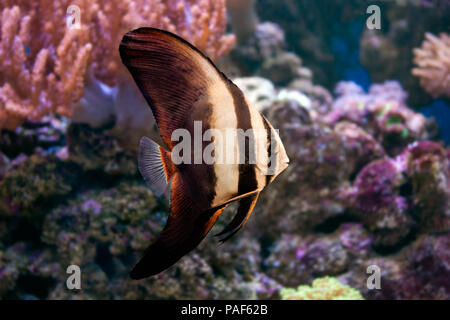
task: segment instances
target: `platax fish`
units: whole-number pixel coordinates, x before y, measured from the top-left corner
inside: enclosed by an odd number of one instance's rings
[[[122,61],[128,69],[152,110],[162,139],[168,149],[145,137],[140,140],[138,166],[143,178],[156,195],[161,195],[170,187],[170,214],[163,230],[145,251],[143,256],[130,273],[131,278],[140,279],[158,274],[174,264],[181,258],[196,247],[206,236],[224,209],[232,202],[238,202],[237,214],[218,236],[224,236],[222,242],[226,241],[245,225],[263,188],[288,166],[289,159],[277,132],[263,115],[247,101],[242,91],[220,71],[209,58],[187,41],[169,32],[152,28],[140,28],[124,35],[119,49]],[[214,147],[214,157],[226,156],[227,152],[234,152],[244,161],[184,162],[174,161],[173,154],[178,145],[172,136],[180,129],[194,136],[200,122],[202,133],[213,128],[216,132],[235,131],[251,133],[243,139],[234,138],[231,150],[228,140],[213,137],[208,141],[196,142],[195,136],[190,143],[195,151],[193,155],[181,155],[193,159],[202,154],[212,143]]]

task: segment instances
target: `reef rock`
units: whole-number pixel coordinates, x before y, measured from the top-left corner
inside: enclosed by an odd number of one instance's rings
[[[338,275],[344,273],[357,261],[368,256],[372,243],[371,235],[365,230],[361,224],[349,223],[343,225],[333,233],[329,235],[311,234],[303,237],[296,235],[284,235],[276,242],[271,250],[271,255],[264,261],[267,265],[269,275],[285,286],[296,286],[300,284],[311,283],[315,278],[330,275]]]

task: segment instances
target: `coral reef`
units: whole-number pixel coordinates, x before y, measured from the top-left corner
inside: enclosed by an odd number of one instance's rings
[[[21,290],[38,298],[63,299],[141,299],[146,298],[165,299],[246,298],[270,297],[276,293],[279,288],[276,282],[267,277],[258,274],[260,259],[258,242],[251,239],[240,242],[230,242],[225,250],[217,250],[215,241],[208,240],[195,252],[191,254],[175,266],[162,274],[142,282],[130,281],[128,274],[131,267],[147,246],[163,227],[167,209],[163,202],[157,200],[145,186],[132,182],[123,182],[112,188],[99,191],[94,190],[80,193],[77,197],[64,204],[57,206],[46,215],[41,237],[45,250],[35,251],[27,249],[29,245],[22,243],[16,244],[0,252],[0,259],[6,262],[0,273],[2,278],[1,295],[17,298]],[[72,263],[78,265],[83,269],[82,290],[73,292],[65,288],[65,268]],[[19,287],[19,282],[24,282],[26,277],[40,278],[45,284],[46,293],[36,294],[32,291],[32,283],[25,283],[23,289]]]
[[[365,230],[361,224],[349,223],[341,226],[337,231],[330,235],[319,237],[312,235],[302,236],[290,234],[282,235],[280,239],[276,241],[271,251],[271,255],[265,260],[268,270],[268,275],[285,286],[295,286],[301,283],[309,283],[318,277],[329,275],[335,276],[346,272],[354,262],[362,257],[367,256],[372,243],[370,234]]]
[[[4,250],[0,250],[0,283],[0,297],[8,297],[9,292],[14,289],[14,295],[9,298],[29,300],[44,299],[49,293],[49,288],[54,284],[53,275],[65,272],[60,264],[54,262],[54,254],[49,250],[36,249],[31,245],[24,242],[19,242]]]
[[[136,178],[136,155],[120,147],[116,139],[105,133],[105,129],[94,129],[82,124],[71,124],[63,135],[68,145],[58,147],[58,151],[51,153],[36,144],[30,150],[31,156],[23,154],[15,155],[16,149],[4,148],[11,157],[2,156],[2,176],[0,182],[0,297],[10,299],[198,299],[206,298],[249,299],[277,297],[280,285],[261,271],[261,249],[258,241],[249,237],[242,241],[237,238],[225,244],[222,250],[218,250],[216,241],[209,237],[198,249],[167,272],[144,282],[129,281],[129,271],[147,246],[163,227],[167,214],[165,199],[156,199],[148,188]],[[69,264],[78,264],[83,270],[82,291],[70,291],[65,287],[66,269]],[[213,230],[213,234],[225,226],[226,216]],[[40,130],[31,131],[31,140],[35,142]]]
[[[281,230],[286,233],[308,230],[320,224],[326,219],[344,214],[346,208],[345,199],[341,194],[343,190],[349,188],[352,178],[366,165],[373,160],[383,158],[386,153],[380,143],[362,128],[347,121],[341,121],[333,128],[324,123],[325,116],[318,113],[314,116],[314,110],[311,112],[294,101],[278,102],[266,114],[275,127],[279,129],[287,151],[293,164],[286,170],[290,171],[275,181],[269,197],[263,198],[261,202],[268,201],[261,206],[267,214],[261,213],[264,218],[259,220],[265,225],[260,227],[266,231],[266,237],[273,232],[276,238]],[[283,212],[285,219],[279,219],[274,212]],[[288,198],[286,201],[276,201],[278,197]]]
[[[399,253],[394,255],[372,258],[358,262],[354,269],[338,278],[359,290],[368,299],[433,299],[448,300],[450,284],[449,279],[450,272],[448,256],[449,234],[434,235],[423,236],[416,240],[412,245],[405,248]],[[381,288],[371,290],[367,288],[366,283],[368,275],[366,272],[368,266],[377,266],[380,271],[380,282]]]
[[[289,50],[293,51],[303,59],[305,65],[312,70],[316,83],[331,89],[340,80],[344,78],[343,74],[349,66],[348,60],[354,61],[355,52],[359,49],[354,47],[360,34],[358,28],[362,28],[364,24],[364,15],[367,5],[364,1],[352,0],[338,0],[332,1],[320,0],[316,1],[300,0],[284,0],[280,1],[260,0],[257,7],[258,15],[262,21],[271,21],[279,25],[286,35],[286,41]]]
[[[259,24],[258,24],[253,34],[245,40],[245,42],[238,43],[231,52],[232,62],[237,65],[238,72],[240,72],[242,76],[255,75],[255,71],[259,69],[266,60],[277,55],[280,51],[284,51],[284,47],[286,46],[285,41],[284,33],[278,25],[268,22],[264,22]]]
[[[49,116],[45,116],[38,121],[28,121],[21,126],[17,127],[14,131],[4,130],[0,132],[0,148],[4,154],[10,158],[14,158],[22,154],[30,155],[36,152],[44,152],[51,153],[60,147],[65,145],[66,132],[68,123],[66,120],[59,117]]]
[[[16,6],[10,8],[2,6],[0,25],[2,31],[0,43],[0,59],[1,63],[0,84],[0,128],[14,129],[25,119],[37,120],[43,116],[52,112],[56,112],[69,117],[73,114],[71,104],[79,100],[83,96],[84,78],[88,66],[92,45],[89,41],[86,25],[79,29],[66,29],[57,24],[53,24],[34,9],[27,11]],[[65,7],[52,1],[47,3],[47,8],[55,22],[59,20],[64,23]],[[42,34],[48,35],[43,38]]]
[[[129,281],[128,271],[165,223],[167,206],[165,198],[156,199],[137,176],[136,153],[123,149],[107,127],[95,128],[81,124],[65,124],[56,117],[1,133],[2,154],[0,165],[0,295],[12,299],[225,299],[332,298],[341,299],[362,297],[357,292],[332,280],[316,280],[329,275],[360,291],[364,298],[377,299],[448,298],[448,234],[450,227],[450,151],[443,144],[425,139],[432,136],[424,119],[405,105],[406,94],[396,82],[372,86],[367,93],[353,83],[342,83],[337,87],[335,100],[326,91],[314,95],[291,89],[278,89],[272,85],[272,94],[267,91],[269,80],[244,78],[240,84],[249,97],[264,104],[263,111],[280,133],[292,163],[286,174],[278,177],[270,191],[263,194],[252,218],[238,237],[218,248],[215,240],[210,236],[195,250],[166,272],[142,282]],[[412,131],[412,140],[387,139],[391,127],[376,119],[384,114],[387,100],[395,112],[406,116],[393,124]],[[79,264],[83,271],[82,290],[70,291],[65,288],[66,269],[69,264]],[[381,289],[368,290],[367,285],[367,267],[377,265],[381,271]],[[236,208],[230,207],[221,217],[212,234],[224,227]],[[328,289],[316,293],[321,283]],[[22,154],[15,143],[25,145]]]
[[[286,86],[290,82],[302,76],[307,79],[311,80],[311,72],[307,69],[302,66],[302,60],[298,56],[293,53],[287,52],[281,52],[274,57],[271,57],[264,61],[260,71],[262,77],[269,78],[276,84],[280,86]]]
[[[397,243],[408,235],[413,226],[413,222],[407,211],[408,208],[407,199],[396,193],[396,189],[399,189],[402,184],[402,175],[389,160],[378,160],[367,165],[358,175],[353,185],[354,189],[348,192],[352,203],[351,208],[361,219],[373,233],[375,237],[374,242],[379,245],[391,246]]]
[[[252,33],[249,32],[244,39],[238,42],[231,52],[226,68],[230,69],[230,65],[235,67],[229,73],[236,77],[256,76],[266,78],[272,81],[277,87],[290,85],[294,86],[304,92],[311,93],[313,87],[312,80],[313,76],[311,71],[303,65],[302,59],[293,52],[288,51],[283,30],[276,24],[269,22],[263,22],[252,28]],[[243,4],[248,1],[242,1]]]
[[[370,30],[365,26],[369,15],[365,13],[369,5],[367,1],[353,0],[319,0],[315,1],[303,0],[258,0],[256,8],[260,21],[270,21],[279,25],[286,35],[287,50],[293,51],[303,59],[304,65],[312,70],[315,83],[325,87],[330,90],[340,81],[344,79],[360,82],[368,86],[371,81],[377,83],[392,79],[397,79],[409,93],[408,105],[417,108],[430,103],[431,97],[420,87],[418,79],[411,74],[414,64],[413,49],[419,47],[426,32],[437,34],[448,31],[450,6],[446,0],[420,1],[379,1],[381,26],[381,30]]]
[[[38,220],[41,214],[44,214],[49,205],[70,194],[80,181],[80,169],[75,163],[66,163],[54,156],[44,157],[36,154],[17,163],[16,168],[10,168],[3,178],[0,182],[0,216],[7,216],[26,215],[34,219]]]
[[[410,109],[406,104],[407,93],[404,91],[399,83],[394,81],[387,81],[382,84],[374,84],[369,88],[369,92],[365,93],[362,88],[352,82],[340,82],[336,87],[335,91],[338,97],[334,103],[331,111],[325,116],[328,123],[333,124],[339,121],[346,120],[356,123],[379,141],[390,155],[398,154],[403,148],[414,141],[434,138],[434,131],[430,129],[433,124],[422,115]]]
[[[404,165],[407,179],[412,194],[413,216],[418,222],[422,229],[432,232],[438,232],[450,230],[450,197],[449,170],[450,160],[448,150],[444,149],[441,145],[437,143],[424,141],[412,144],[398,157],[397,164]]]
[[[415,63],[419,66],[426,64],[426,61],[418,57],[416,48],[420,46],[425,33],[440,33],[448,30],[450,8],[445,1],[409,1],[402,3],[398,0],[380,7],[386,19],[382,24],[381,30],[365,30],[361,36],[360,47],[360,62],[369,72],[373,81],[380,82],[389,79],[397,79],[409,93],[408,104],[415,108],[428,104],[431,100],[429,94],[438,94],[437,88],[430,91],[430,81],[425,85],[423,78],[420,78],[420,85],[417,77],[413,76],[410,71],[415,69]],[[436,59],[434,63],[438,63],[439,59]],[[421,87],[425,88],[428,94]],[[419,72],[423,74],[425,70]],[[413,70],[413,74],[418,72]]]
[[[269,248],[264,264],[269,276],[284,286],[291,287],[310,283],[316,278],[330,275],[341,278],[349,274],[353,281],[348,283],[360,290],[365,297],[376,298],[406,297],[400,296],[394,285],[388,285],[375,292],[362,287],[368,277],[366,270],[372,260],[379,261],[384,273],[397,267],[394,277],[408,273],[412,280],[424,286],[427,280],[422,279],[421,271],[409,269],[405,256],[397,253],[407,251],[421,241],[414,239],[438,232],[446,235],[449,231],[449,151],[440,143],[427,140],[434,137],[433,126],[421,115],[408,108],[406,104],[406,94],[396,81],[372,85],[367,94],[352,82],[338,84],[336,91],[337,97],[331,104],[326,103],[320,108],[309,108],[302,106],[292,94],[277,102],[265,112],[271,121],[279,130],[292,163],[287,172],[275,181],[273,190],[261,197],[261,206],[255,208],[255,220],[249,227]],[[433,295],[430,289],[425,295],[429,298],[441,298],[447,295],[441,290]],[[404,117],[387,124],[385,112],[392,117],[400,115]],[[420,292],[408,291],[408,298],[421,298]],[[403,129],[408,129],[409,138],[401,135]],[[445,275],[447,271],[440,269],[438,278]],[[363,273],[356,278],[356,272]],[[394,131],[390,126],[398,126]]]
[[[357,176],[352,187],[346,196],[349,201],[349,207],[364,222],[374,235],[374,244],[384,246],[391,246],[398,243],[416,229],[431,232],[448,231],[450,228],[448,176],[446,172],[449,161],[442,146],[433,142],[424,141],[409,145],[397,158],[380,160],[369,164]]]
[[[342,285],[337,279],[330,277],[325,277],[314,280],[311,286],[299,286],[297,289],[285,288],[280,293],[283,300],[365,300],[357,290],[345,285]]]
[[[65,148],[67,154],[66,159],[74,162],[80,165],[85,171],[102,171],[107,174],[116,175],[135,176],[137,173],[137,165],[135,160],[137,156],[135,152],[128,150],[122,148],[116,139],[109,135],[104,134],[103,130],[93,129],[87,125],[79,124],[71,124],[67,131],[67,144]]]
[[[430,33],[425,34],[426,40],[422,43],[422,47],[414,50],[414,63],[418,66],[412,70],[412,74],[420,78],[420,85],[429,93],[434,97],[443,96],[450,97],[450,34],[441,33],[439,37],[437,37]]]
[[[263,111],[271,107],[276,99],[276,95],[275,88],[272,83],[272,82],[266,79],[258,77],[251,77],[247,78],[236,78],[232,81],[244,92],[246,97],[259,111]]]
[[[381,3],[383,30],[364,30],[366,2],[357,0],[313,1],[227,0],[233,34],[226,35],[227,21],[225,0],[150,0],[103,1],[3,0],[0,7],[0,299],[436,299],[450,299],[450,148],[440,140],[436,122],[411,109],[434,96],[448,97],[448,33],[437,37],[449,15],[443,1],[390,1]],[[128,272],[165,224],[168,207],[168,196],[156,197],[145,185],[137,171],[137,139],[144,135],[157,139],[156,128],[148,106],[120,62],[117,47],[124,32],[143,25],[164,28],[188,39],[215,60],[221,58],[219,65],[278,130],[291,162],[287,170],[262,194],[251,218],[239,235],[220,246],[212,235],[224,227],[236,212],[235,204],[226,209],[201,245],[165,272],[143,281],[130,281]],[[66,269],[72,263],[82,267],[82,290],[68,290]],[[70,3],[82,9],[80,29],[70,27],[73,17],[65,11]],[[370,289],[367,285],[371,270],[379,270],[380,288]],[[428,31],[423,47],[414,51],[416,67],[411,75],[414,47],[418,47]],[[425,95],[418,82],[430,93]]]
[[[153,27],[163,29],[177,34],[188,40],[214,60],[216,60],[228,52],[234,44],[234,35],[224,35],[226,24],[226,15],[225,0],[214,1],[206,0],[172,0],[168,1],[154,0],[150,1],[138,0],[130,1],[94,1],[90,6],[97,11],[88,23],[92,29],[94,43],[99,42],[93,49],[93,67],[95,77],[105,83],[111,85],[117,83],[117,77],[121,77],[124,70],[117,49],[124,33],[138,27]]]

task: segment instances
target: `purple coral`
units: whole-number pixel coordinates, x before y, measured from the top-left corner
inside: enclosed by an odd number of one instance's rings
[[[375,161],[366,166],[357,176],[351,189],[345,194],[348,198],[351,209],[375,235],[374,241],[380,245],[395,245],[415,229],[431,231],[450,231],[450,213],[448,179],[448,160],[445,149],[439,144],[431,141],[422,141],[410,145],[398,156],[392,159],[387,158],[382,160]]]
[[[92,199],[89,199],[82,203],[81,207],[83,211],[87,212],[91,212],[96,215],[97,215],[100,213],[101,209],[101,204],[98,202]]]
[[[399,158],[402,159],[406,168],[406,175],[410,184],[412,194],[413,214],[424,230],[433,231],[450,231],[450,190],[449,186],[450,174],[448,169],[450,161],[447,151],[438,143],[429,141],[423,141],[412,144],[406,148]]]
[[[339,237],[344,247],[349,249],[354,252],[358,252],[369,249],[372,243],[372,238],[370,234],[359,224],[351,223],[346,223],[341,226],[340,229],[341,232]]]
[[[340,226],[336,231],[329,235],[316,235],[312,234],[303,237],[296,235],[283,235],[275,244],[266,262],[268,269],[268,274],[274,279],[278,281],[285,286],[292,286],[304,283],[309,283],[317,277],[328,275],[337,275],[345,272],[356,260],[366,256],[372,243],[371,237],[361,224],[357,223],[347,223]]]
[[[349,194],[350,207],[353,211],[374,234],[374,241],[377,245],[390,246],[397,244],[409,234],[415,223],[408,213],[408,208],[407,200],[397,192],[402,184],[402,173],[398,171],[391,161],[387,159],[372,162],[363,169],[358,175]]]
[[[427,120],[420,114],[407,107],[405,103],[408,95],[397,81],[387,81],[381,84],[373,84],[367,93],[360,87],[352,82],[339,82],[335,91],[338,97],[333,104],[332,111],[325,115],[325,122],[333,126],[340,121],[345,120],[350,121],[360,126],[380,142],[389,154],[396,155],[408,144],[418,140],[424,140],[430,138],[433,134],[427,131]]]

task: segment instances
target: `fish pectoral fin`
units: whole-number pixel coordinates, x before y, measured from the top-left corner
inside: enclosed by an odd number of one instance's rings
[[[171,211],[163,231],[159,234],[157,238],[145,251],[143,256],[130,273],[132,279],[141,279],[158,274],[174,264],[185,255],[195,248],[206,236],[216,221],[221,212],[227,207],[227,203],[212,209],[203,210],[196,205],[189,193],[182,192],[186,187],[178,173],[175,173],[172,181],[173,191],[171,195]]]
[[[146,137],[142,137],[140,141],[138,160],[138,167],[140,172],[149,188],[153,191],[155,195],[159,196],[163,194],[167,188],[170,180],[174,172],[174,167],[171,158],[171,154],[152,140]]]
[[[239,204],[237,213],[230,223],[219,233],[214,236],[220,236],[229,233],[226,237],[220,240],[221,244],[228,240],[241,229],[242,229],[248,220],[253,210],[259,196],[259,192],[251,196],[239,200]]]

